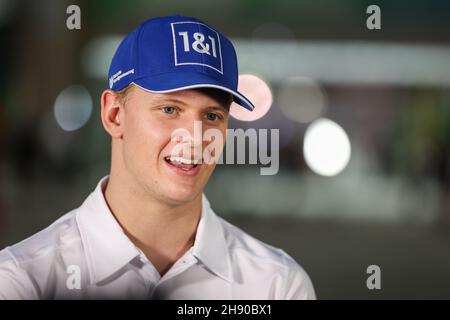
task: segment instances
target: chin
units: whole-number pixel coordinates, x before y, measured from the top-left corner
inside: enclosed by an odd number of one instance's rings
[[[169,199],[169,201],[170,201],[177,204],[181,204],[193,201],[201,192],[201,189],[198,188],[193,186],[187,186],[171,184],[170,188],[167,188],[167,189],[163,191],[165,198]]]

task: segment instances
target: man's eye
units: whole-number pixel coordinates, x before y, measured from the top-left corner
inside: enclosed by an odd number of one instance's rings
[[[176,111],[175,107],[171,106],[167,106],[163,108],[163,112],[168,114],[172,114]]]
[[[217,114],[213,113],[207,113],[206,116],[207,119],[211,121],[213,121],[217,120],[218,116]]]

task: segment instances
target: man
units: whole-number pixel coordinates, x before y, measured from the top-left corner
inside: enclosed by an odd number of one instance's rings
[[[233,100],[251,111],[255,106],[237,90],[238,74],[235,50],[231,42],[220,33],[197,19],[177,15],[147,20],[123,40],[113,58],[109,73],[109,89],[104,91],[101,98],[103,127],[112,136],[112,157],[110,174],[103,178],[81,206],[65,215],[43,231],[0,252],[0,297],[16,299],[241,299],[315,299],[315,294],[311,282],[304,270],[285,252],[260,242],[217,216],[202,192],[214,168],[219,150],[208,148],[209,144],[196,131],[201,126],[201,133],[214,132],[217,139],[226,134],[229,107]]]

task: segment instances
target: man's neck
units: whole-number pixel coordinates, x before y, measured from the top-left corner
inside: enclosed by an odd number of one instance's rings
[[[170,268],[194,243],[196,230],[200,219],[202,201],[201,194],[191,202],[181,205],[171,205],[158,201],[150,196],[145,197],[142,192],[134,192],[131,187],[120,182],[118,177],[112,175],[108,178],[108,183],[104,192],[105,199],[111,211],[126,234],[135,245],[142,250],[161,275],[165,274]]]

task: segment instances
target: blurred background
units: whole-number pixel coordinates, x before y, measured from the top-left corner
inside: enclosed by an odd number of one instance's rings
[[[260,175],[261,164],[230,164],[218,166],[205,192],[217,213],[259,239],[283,249],[298,261],[310,275],[319,299],[450,299],[450,2],[443,0],[417,1],[284,1],[261,0],[181,1],[119,0],[73,1],[50,0],[36,1],[0,0],[0,248],[13,244],[37,232],[71,209],[78,207],[109,169],[110,141],[100,122],[100,94],[107,86],[107,70],[114,51],[122,37],[149,17],[173,14],[196,16],[220,30],[236,44],[243,90],[256,101],[258,112],[254,115],[234,111],[229,128],[279,129],[279,146],[265,147],[269,153],[279,153],[279,169],[276,175]],[[381,8],[381,30],[368,30],[366,8],[373,3]],[[68,30],[66,9],[73,3],[81,8],[81,30]],[[378,265],[381,270],[381,290],[369,290],[366,285],[368,265]]]

